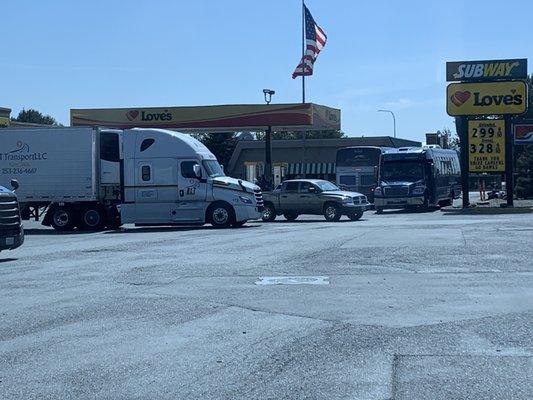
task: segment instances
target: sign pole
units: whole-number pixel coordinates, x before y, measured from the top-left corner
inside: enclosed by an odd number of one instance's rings
[[[470,204],[469,197],[469,154],[468,131],[468,117],[455,117],[456,125],[456,130],[460,140],[460,155],[461,175],[462,197],[462,208],[468,208]]]
[[[514,163],[513,144],[514,144],[511,120],[511,116],[507,115],[504,117],[505,121],[505,142],[506,162],[505,171],[507,206],[512,208],[514,205],[514,201],[513,197],[514,191]]]
[[[302,0],[302,103],[305,103],[305,74],[306,70],[305,55],[306,50],[305,37],[305,5],[304,0]]]

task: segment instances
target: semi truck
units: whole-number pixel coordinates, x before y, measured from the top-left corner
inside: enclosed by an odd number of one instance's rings
[[[216,227],[239,226],[252,219],[260,219],[262,210],[262,194],[259,187],[249,182],[227,177],[213,154],[200,142],[191,136],[170,130],[137,128],[124,130],[104,129],[93,127],[51,127],[47,128],[21,128],[3,129],[0,135],[0,185],[16,178],[20,183],[18,194],[23,219],[42,219],[42,223],[62,231],[74,229],[95,230],[115,228],[126,222],[140,226],[145,225],[211,224]]]
[[[19,185],[16,180],[11,180],[10,184],[13,190],[0,186],[0,251],[5,250],[12,250],[21,246],[24,241],[24,232],[21,220],[19,205],[15,192]]]

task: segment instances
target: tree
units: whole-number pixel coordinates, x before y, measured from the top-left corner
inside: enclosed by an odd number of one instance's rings
[[[199,139],[216,157],[219,163],[227,167],[228,165],[237,143],[236,134],[232,132],[233,133],[207,133],[199,135]]]
[[[52,116],[48,115],[44,115],[40,112],[36,110],[32,109],[27,110],[23,109],[23,110],[19,112],[18,116],[13,120],[18,122],[22,122],[40,124],[48,125],[61,126]]]

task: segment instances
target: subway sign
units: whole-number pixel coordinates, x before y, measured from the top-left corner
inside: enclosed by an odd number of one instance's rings
[[[447,81],[460,81],[464,82],[479,81],[491,81],[502,80],[523,79],[527,79],[527,59],[509,59],[505,60],[468,61],[452,62],[446,62],[446,73]]]
[[[447,90],[447,111],[450,116],[489,115],[510,115],[523,114],[527,109],[527,85],[522,81],[511,81],[509,82],[460,83],[453,83],[448,85]]]

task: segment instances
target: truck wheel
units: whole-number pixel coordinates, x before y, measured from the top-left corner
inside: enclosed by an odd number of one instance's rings
[[[82,208],[80,221],[79,228],[83,230],[94,231],[102,230],[106,223],[105,213],[101,208],[97,207],[88,207],[83,209]]]
[[[58,231],[69,231],[73,229],[74,225],[74,215],[71,208],[64,207],[58,207],[53,210],[51,215],[50,222],[51,226]]]
[[[284,218],[289,221],[295,221],[298,217],[299,215],[295,212],[288,212],[283,214]]]
[[[324,210],[324,215],[325,219],[329,222],[336,222],[340,220],[341,216],[341,214],[338,206],[334,203],[329,203],[325,205]]]
[[[264,209],[262,215],[262,220],[265,222],[271,222],[275,220],[276,218],[276,212],[273,205],[271,204],[265,204]]]
[[[348,214],[349,219],[353,221],[359,220],[363,215],[363,211],[360,210],[350,214]]]
[[[214,228],[228,228],[235,221],[234,212],[231,206],[224,203],[215,203],[209,207],[207,215],[209,221]]]
[[[380,207],[376,206],[375,208],[376,214],[383,214],[383,207]]]

